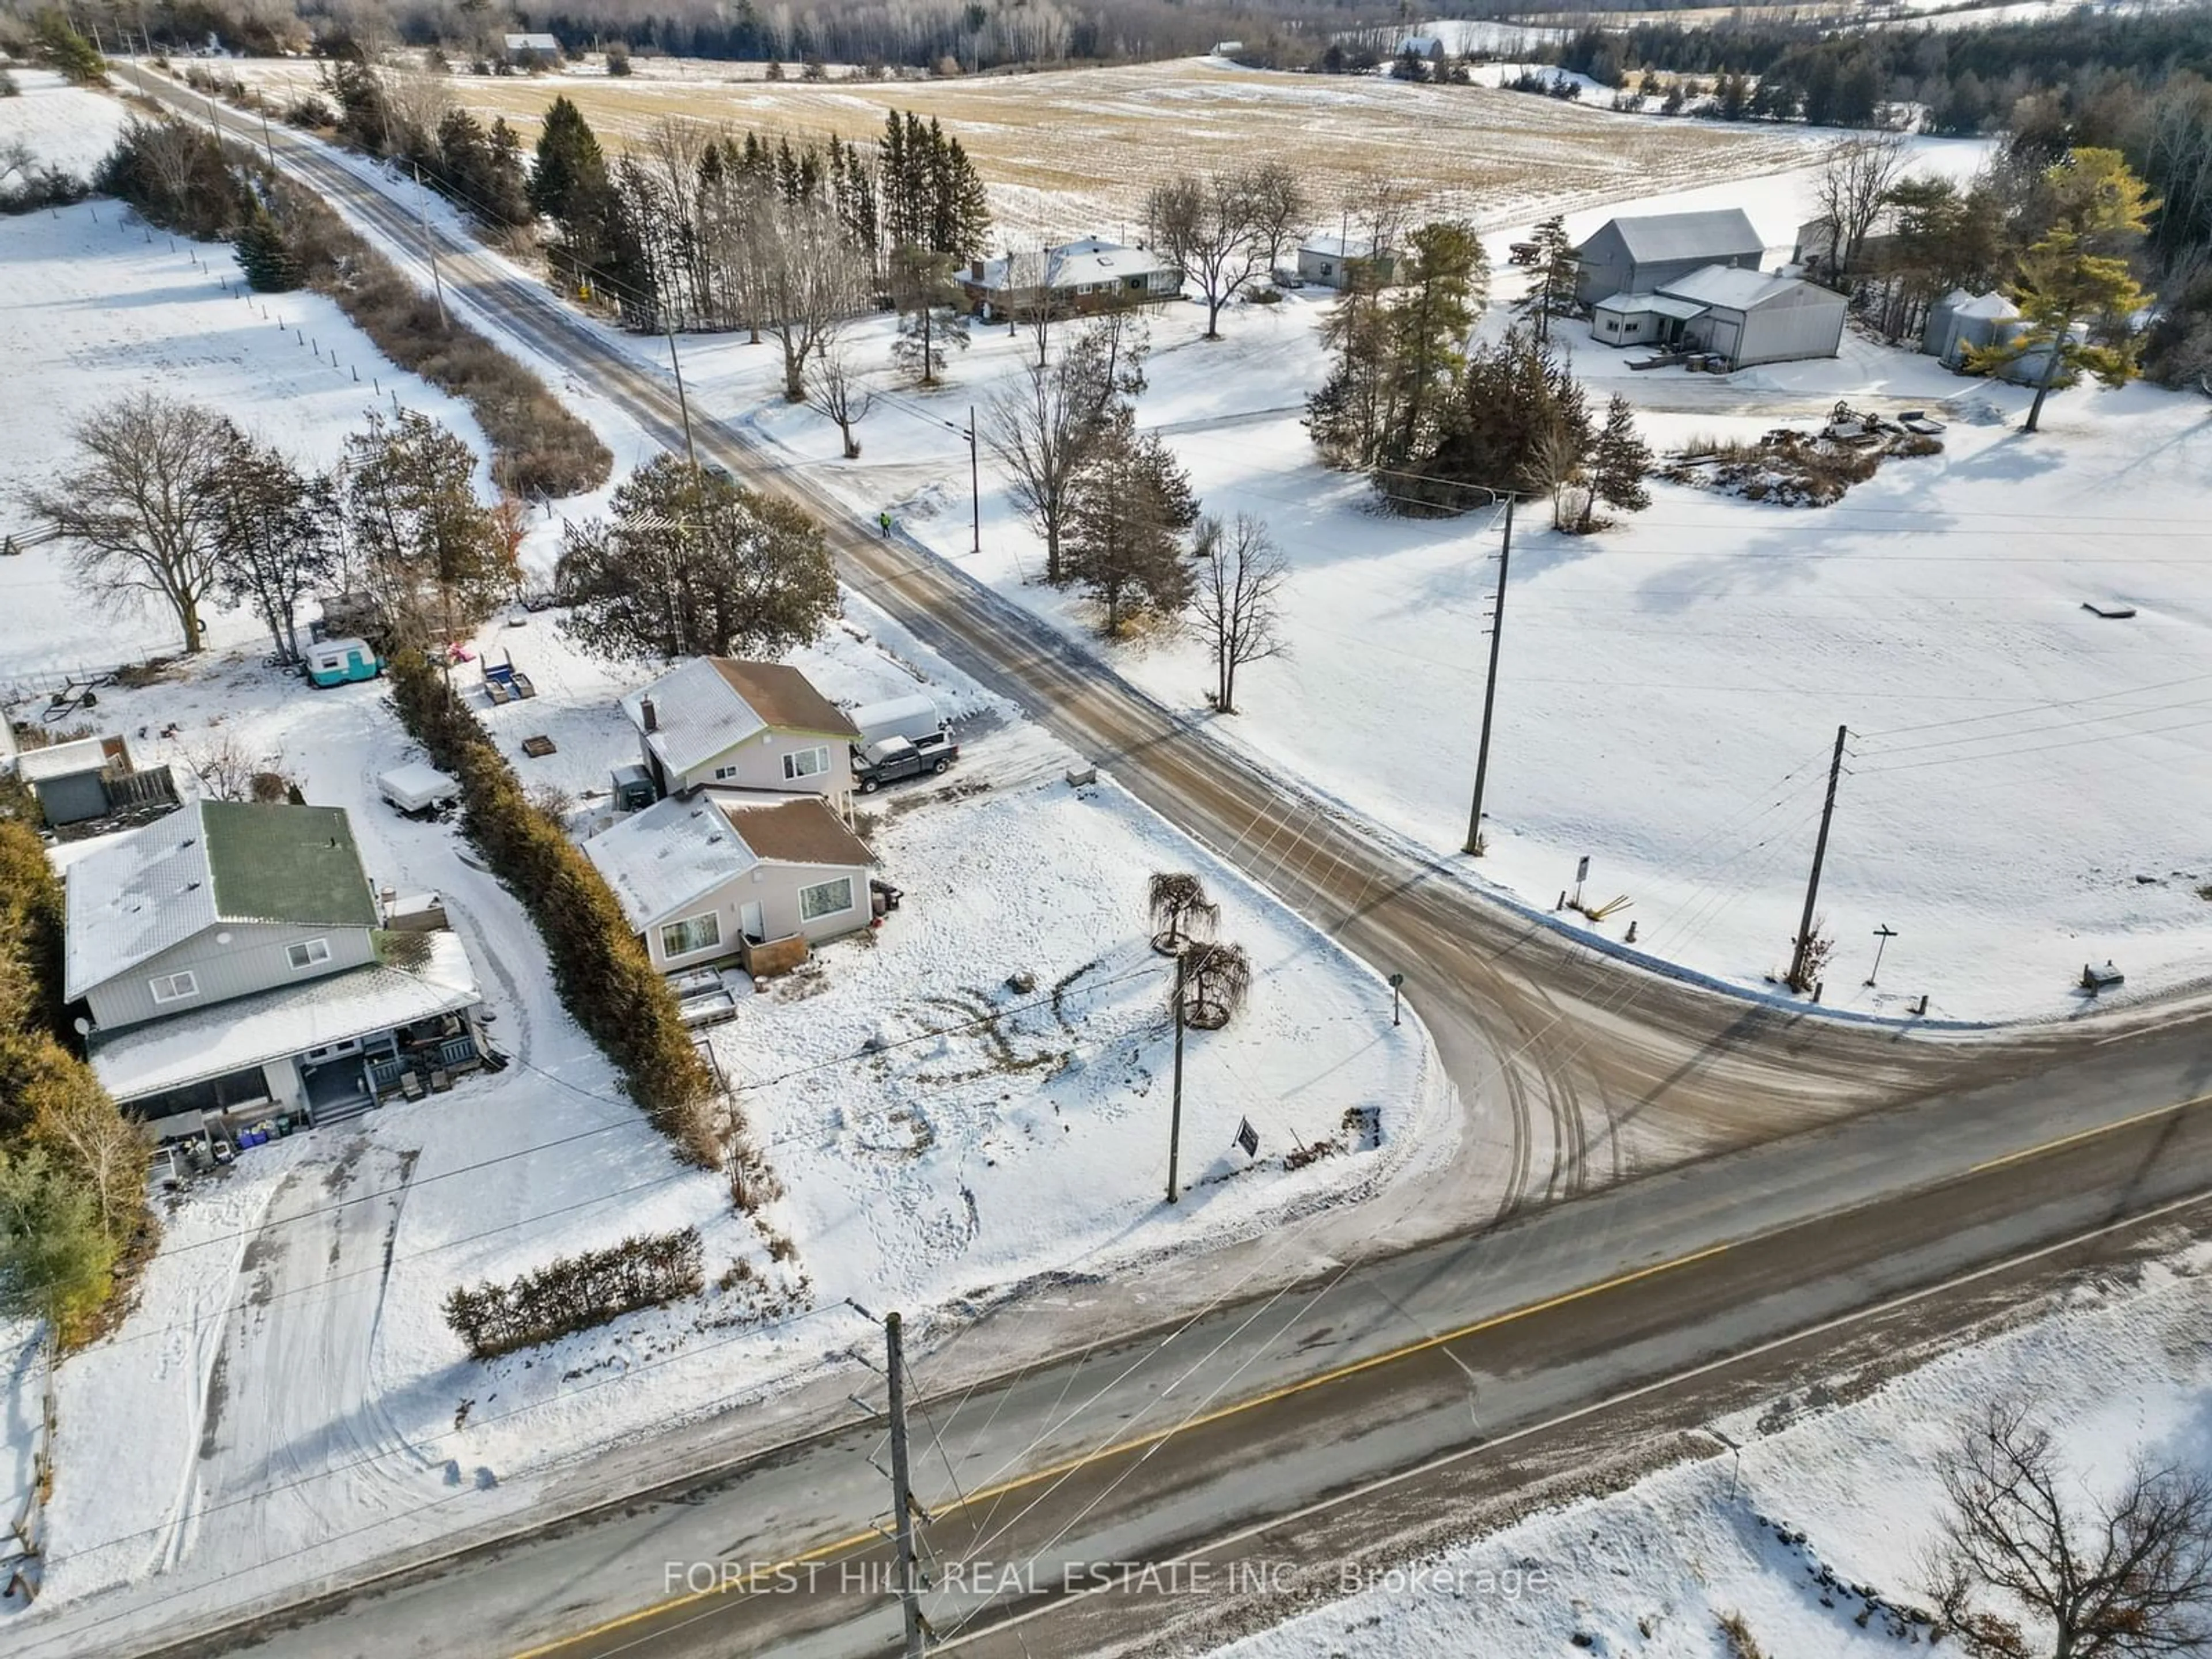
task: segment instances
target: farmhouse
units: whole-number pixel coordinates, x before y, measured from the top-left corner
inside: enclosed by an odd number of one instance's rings
[[[860,734],[850,718],[821,695],[799,670],[784,665],[719,658],[696,658],[620,701],[638,736],[641,761],[658,795],[679,795],[708,785],[784,795],[800,793],[824,797],[841,814],[848,811],[853,789],[850,745]]]
[[[1592,304],[1610,295],[1654,292],[1708,265],[1724,265],[1755,270],[1765,255],[1764,245],[1742,210],[1730,210],[1622,217],[1611,220],[1573,250],[1578,263],[1577,300]]]
[[[754,973],[795,966],[815,944],[868,927],[874,913],[868,878],[874,856],[821,798],[808,795],[776,801],[739,791],[710,787],[689,796],[672,796],[622,820],[585,842],[584,850],[608,883],[658,970],[681,969],[738,956]]]
[[[1166,302],[1180,294],[1183,275],[1172,261],[1140,246],[1128,246],[1094,236],[1064,245],[972,262],[959,279],[969,308],[984,318],[1033,316],[1047,307],[1055,314],[1079,314],[1128,306]]]
[[[1715,264],[1660,285],[1652,292],[1617,294],[1592,306],[1592,337],[1608,345],[1650,344],[1718,355],[1732,368],[1836,356],[1847,311],[1844,296],[1801,280]]]
[[[166,1139],[216,1132],[234,1139],[241,1123],[272,1115],[307,1123],[356,1115],[386,1089],[414,1092],[481,1062],[472,1012],[481,1000],[465,950],[450,933],[415,934],[382,957],[376,935],[380,915],[343,809],[198,800],[172,815],[94,846],[65,868],[64,996],[88,1007],[88,1059],[110,1093]]]
[[[1306,239],[1298,246],[1296,274],[1304,282],[1339,289],[1346,287],[1353,270],[1364,263],[1376,270],[1382,285],[1388,286],[1395,274],[1395,255],[1387,249],[1378,254],[1370,242],[1341,237],[1317,236]]]
[[[503,47],[506,62],[519,67],[552,67],[560,61],[562,49],[556,38],[550,33],[507,33],[503,37]]]

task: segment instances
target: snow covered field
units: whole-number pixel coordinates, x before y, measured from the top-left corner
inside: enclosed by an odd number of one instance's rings
[[[1274,156],[1296,167],[1323,214],[1363,201],[1381,180],[1404,181],[1455,211],[1478,217],[1518,216],[1680,186],[1686,180],[1720,181],[1803,165],[1832,136],[1797,129],[1632,119],[1480,88],[1407,84],[1377,76],[1312,76],[1242,70],[1215,60],[1186,59],[1158,64],[917,82],[773,83],[707,73],[694,78],[446,77],[434,88],[485,118],[503,115],[529,143],[554,95],[572,97],[610,149],[641,144],[663,119],[678,118],[805,137],[873,140],[889,109],[911,110],[961,139],[987,182],[994,218],[994,245],[1067,240],[1092,232],[1136,238],[1148,189],[1174,169],[1224,167]],[[231,66],[248,83],[296,92],[311,80],[311,66],[290,60],[245,60]]]
[[[19,534],[32,528],[32,513],[17,492],[48,480],[71,461],[73,426],[106,404],[149,390],[225,410],[258,437],[279,443],[306,465],[326,466],[341,459],[343,441],[379,401],[388,413],[394,398],[453,428],[483,453],[482,435],[466,406],[414,375],[394,369],[329,299],[303,292],[271,296],[247,295],[228,248],[178,239],[125,222],[118,203],[97,199],[59,210],[0,219],[0,262],[10,279],[0,289],[0,356],[6,362],[10,395],[0,400],[0,444],[8,487],[0,493],[0,528]],[[65,549],[51,543],[0,562],[0,688],[86,665],[109,666],[178,648],[174,620],[149,611],[111,613],[88,601],[69,578]],[[210,636],[217,646],[245,642],[263,631],[247,611],[213,613]],[[77,92],[72,96],[112,111],[115,100]]]
[[[2202,1277],[2212,1261],[2203,1249],[2145,1268],[2136,1283],[2111,1280],[2038,1324],[1944,1357],[1845,1406],[1788,1398],[1713,1425],[1742,1449],[1739,1483],[1727,1455],[1670,1468],[1614,1495],[1547,1511],[1437,1559],[1417,1589],[1402,1577],[1218,1650],[1216,1659],[1424,1659],[1442,1653],[1526,1659],[1571,1650],[1694,1659],[1729,1653],[1717,1621],[1738,1613],[1765,1652],[1796,1659],[1875,1659],[1905,1647],[1881,1615],[1858,1626],[1859,1599],[1825,1594],[1807,1567],[1823,1563],[1844,1583],[1871,1586],[1891,1601],[1924,1605],[1920,1553],[1934,1539],[1942,1504],[1936,1466],[1963,1425],[1992,1400],[2019,1401],[2057,1432],[2065,1470],[2100,1496],[2124,1478],[2134,1454],[2199,1469],[2212,1462],[2212,1307]],[[1807,1534],[1803,1544],[1782,1542],[1776,1528]]]
[[[120,100],[98,92],[73,87],[52,70],[15,67],[10,70],[21,95],[0,100],[0,150],[20,143],[27,148],[39,162],[88,179],[111,148],[128,114]]]

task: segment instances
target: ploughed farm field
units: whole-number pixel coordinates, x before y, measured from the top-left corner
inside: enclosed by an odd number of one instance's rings
[[[1378,76],[1328,77],[1240,70],[1208,58],[1121,67],[949,80],[781,82],[649,72],[611,79],[594,69],[531,77],[438,76],[453,100],[483,116],[502,115],[532,143],[542,112],[559,94],[576,101],[605,144],[639,146],[668,117],[791,134],[864,138],[880,133],[885,111],[899,108],[938,119],[968,148],[990,186],[997,235],[1135,232],[1146,190],[1167,173],[1280,159],[1297,168],[1313,200],[1331,213],[1343,202],[1355,217],[1380,180],[1401,181],[1435,210],[1493,222],[1805,166],[1829,137],[1798,130],[1746,131],[1695,122],[1658,123],[1484,88],[1412,85]],[[232,65],[248,84],[307,92],[314,69],[297,61],[268,60]]]

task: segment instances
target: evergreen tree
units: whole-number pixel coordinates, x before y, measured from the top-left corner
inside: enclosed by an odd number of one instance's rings
[[[1525,496],[1551,489],[1590,447],[1592,435],[1583,390],[1567,368],[1516,329],[1491,346],[1478,348],[1469,355],[1460,383],[1460,395],[1447,416],[1432,453],[1411,461],[1404,471],[1414,476],[1380,479],[1385,496],[1401,510],[1460,512],[1492,499],[1490,491]]]
[[[1632,407],[1625,398],[1616,393],[1608,401],[1606,421],[1595,441],[1590,459],[1590,485],[1593,498],[1626,512],[1641,511],[1650,503],[1645,483],[1654,464],[1651,450],[1637,429]]]
[[[296,290],[304,280],[301,262],[266,209],[256,201],[249,215],[233,236],[234,257],[250,287],[257,292],[276,293]]]
[[[120,1249],[100,1224],[100,1197],[88,1182],[64,1169],[40,1146],[0,1147],[0,1316],[44,1319],[64,1344],[80,1333],[109,1294]]]
[[[40,60],[76,86],[106,86],[107,67],[94,45],[75,29],[64,11],[56,9],[40,11],[33,20],[33,29],[36,52]]]
[[[2022,254],[2013,297],[2021,308],[2024,329],[2005,346],[1967,352],[1968,367],[1983,374],[2000,369],[2032,353],[2040,353],[2041,366],[2025,431],[2035,432],[2047,394],[2062,374],[2087,371],[2108,386],[2120,386],[2136,375],[2141,343],[2131,320],[2149,299],[2128,264],[2147,234],[2148,216],[2160,206],[2116,149],[2076,149],[2044,176],[2055,212],[2050,229]],[[2087,324],[2091,337],[2076,340],[2075,331]]]
[[[394,419],[373,415],[367,429],[347,437],[346,520],[353,546],[366,560],[372,589],[399,646],[448,644],[465,638],[516,580],[512,556],[474,491],[475,456],[464,441],[423,414],[408,410]]]
[[[571,530],[564,540],[558,571],[560,589],[574,607],[562,629],[591,653],[615,659],[706,654],[776,656],[813,639],[838,608],[838,587],[821,527],[803,511],[778,497],[755,494],[716,474],[696,474],[678,457],[663,455],[639,469],[615,492],[610,518]]]
[[[1304,423],[1326,462],[1338,467],[1366,467],[1379,456],[1387,418],[1388,333],[1382,305],[1380,267],[1375,261],[1347,261],[1342,289],[1323,322],[1322,341],[1333,356],[1330,373],[1322,386],[1309,398]]]
[[[964,262],[985,252],[991,222],[987,190],[956,136],[944,140],[943,159],[937,175],[936,233],[935,250]]]
[[[589,211],[594,204],[592,198],[605,192],[609,178],[602,149],[580,108],[564,94],[556,97],[547,112],[536,149],[536,165],[530,181],[529,195],[534,210],[568,228],[580,213]]]
[[[1187,475],[1161,437],[1136,433],[1133,411],[1126,404],[1116,408],[1097,434],[1072,490],[1065,556],[1067,573],[1105,606],[1103,632],[1117,638],[1133,606],[1172,615],[1188,605],[1196,583],[1182,538],[1198,518],[1198,504]]]
[[[1472,228],[1463,222],[1448,221],[1423,225],[1411,234],[1398,265],[1399,290],[1385,306],[1386,397],[1390,416],[1381,456],[1393,465],[1432,447],[1434,430],[1463,362],[1460,349],[1487,293],[1486,257]]]
[[[1551,317],[1571,313],[1575,304],[1579,277],[1579,263],[1561,216],[1555,215],[1540,222],[1532,237],[1539,250],[1527,303],[1535,319],[1535,338],[1540,344],[1548,343]]]
[[[963,295],[955,277],[956,264],[950,254],[908,246],[896,250],[893,258],[893,295],[901,313],[898,338],[893,348],[893,360],[908,376],[924,387],[937,386],[945,365],[948,347],[965,349],[969,343],[969,319],[960,305]]]

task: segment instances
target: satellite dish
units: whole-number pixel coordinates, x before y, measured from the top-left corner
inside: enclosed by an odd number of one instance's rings
[[[228,931],[218,932],[216,937],[216,942],[220,945],[227,945],[233,942],[233,935]]]
[[[79,1016],[73,1021],[74,1028],[80,1036],[88,1036],[91,1030],[90,1021],[86,1017]]]

